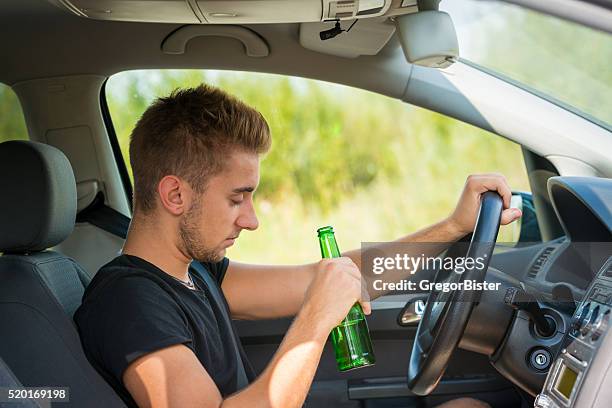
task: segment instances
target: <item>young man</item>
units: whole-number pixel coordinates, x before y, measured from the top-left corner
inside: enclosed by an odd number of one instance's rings
[[[89,286],[75,318],[88,359],[131,407],[300,407],[304,402],[329,333],[344,317],[355,302],[360,302],[365,312],[370,314],[370,304],[361,294],[360,251],[350,251],[342,258],[295,266],[258,266],[229,262],[223,255],[243,230],[255,230],[258,226],[253,203],[253,194],[259,182],[259,157],[271,147],[269,128],[260,113],[218,89],[202,86],[179,91],[154,102],[141,117],[131,136],[130,159],[134,175],[134,212],[123,254],[101,268]],[[188,271],[192,259],[200,260],[220,285],[234,319],[265,319],[296,316],[280,347],[265,370],[256,379],[250,371],[251,384],[237,393],[237,359],[228,340],[231,331],[208,301],[201,280]],[[508,209],[511,193],[503,177],[498,175],[470,176],[453,215],[437,224],[400,240],[407,242],[453,242],[473,229],[481,195],[486,190],[496,190],[502,195],[505,206],[501,223],[507,224],[520,216],[520,212]]]

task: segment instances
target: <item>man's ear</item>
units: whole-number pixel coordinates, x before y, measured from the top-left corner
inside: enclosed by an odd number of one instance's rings
[[[162,207],[173,215],[182,215],[188,207],[189,197],[190,192],[185,182],[176,176],[169,175],[162,178],[158,184],[158,197],[161,203]]]

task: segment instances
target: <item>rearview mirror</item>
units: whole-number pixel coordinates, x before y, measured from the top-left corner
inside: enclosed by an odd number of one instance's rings
[[[434,68],[445,68],[451,65],[459,55],[459,49],[457,37],[453,22],[448,14],[437,10],[429,10],[395,17],[396,30],[406,58],[409,63]]]

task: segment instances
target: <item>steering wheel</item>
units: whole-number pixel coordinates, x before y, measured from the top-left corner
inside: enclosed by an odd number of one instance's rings
[[[426,306],[419,324],[413,346],[408,369],[408,385],[412,392],[418,395],[427,395],[436,387],[444,372],[454,351],[458,346],[474,306],[482,291],[474,290],[432,291],[428,295]],[[474,231],[465,256],[466,259],[482,257],[479,267],[467,268],[460,274],[456,269],[446,275],[439,269],[436,274],[435,283],[461,283],[470,280],[483,283],[495,244],[500,225],[501,213],[503,209],[502,198],[495,192],[489,191],[482,194],[480,207]]]

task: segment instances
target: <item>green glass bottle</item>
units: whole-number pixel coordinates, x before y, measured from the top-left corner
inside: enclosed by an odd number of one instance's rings
[[[345,371],[375,364],[375,358],[367,324],[363,311],[359,303],[355,303],[351,308],[347,316],[339,325],[334,328],[330,334],[335,353],[337,363],[339,371]],[[336,242],[333,229],[330,225],[317,230],[321,252],[323,258],[333,258],[341,256]]]

